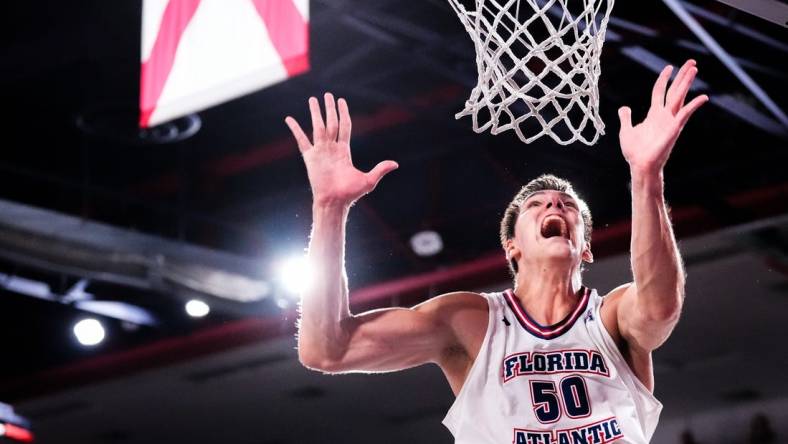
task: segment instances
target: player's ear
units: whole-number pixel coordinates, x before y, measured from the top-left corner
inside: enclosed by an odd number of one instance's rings
[[[512,261],[513,259],[516,263],[518,261],[521,254],[520,250],[515,243],[513,238],[511,238],[506,240],[505,249],[507,261]]]
[[[585,244],[583,252],[581,256],[583,261],[589,263],[593,263],[594,260],[593,255],[591,251],[591,247],[590,242],[585,243]]]

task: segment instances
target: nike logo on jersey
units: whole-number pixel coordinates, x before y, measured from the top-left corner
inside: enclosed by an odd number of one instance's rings
[[[594,318],[592,310],[588,310],[585,315],[584,318],[584,322],[587,323],[594,320]]]
[[[551,352],[528,352],[511,355],[505,358],[502,365],[502,374],[505,382],[517,377],[538,374],[583,373],[596,374],[609,377],[608,367],[601,353],[595,350],[560,350]]]

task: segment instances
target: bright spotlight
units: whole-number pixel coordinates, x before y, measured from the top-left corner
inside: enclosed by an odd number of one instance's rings
[[[73,330],[75,336],[80,343],[85,346],[93,346],[102,342],[105,337],[105,331],[101,323],[97,319],[88,318],[80,321],[74,325]]]
[[[185,306],[185,309],[188,314],[193,317],[203,317],[210,313],[210,309],[209,305],[204,302],[199,300],[194,299],[187,302]]]
[[[311,283],[313,279],[313,270],[306,256],[302,255],[298,256],[293,256],[281,262],[278,268],[278,272],[279,280],[287,292],[293,294],[297,295],[303,292]]]

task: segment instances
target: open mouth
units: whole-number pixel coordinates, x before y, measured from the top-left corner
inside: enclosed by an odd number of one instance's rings
[[[561,237],[566,239],[570,239],[568,228],[565,220],[558,216],[547,216],[543,221],[541,229],[541,234],[544,238]]]

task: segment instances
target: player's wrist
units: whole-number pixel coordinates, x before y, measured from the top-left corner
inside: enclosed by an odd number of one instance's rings
[[[641,168],[630,168],[631,181],[631,185],[633,192],[641,192],[645,191],[654,194],[662,194],[664,191],[664,176],[662,168],[657,169]]]
[[[664,169],[662,164],[653,163],[641,165],[636,165],[631,163],[629,165],[630,175],[634,183],[635,180],[642,182],[655,182],[662,183],[664,180]]]
[[[354,202],[346,198],[347,197],[332,195],[316,195],[313,196],[313,210],[324,212],[347,212]]]

